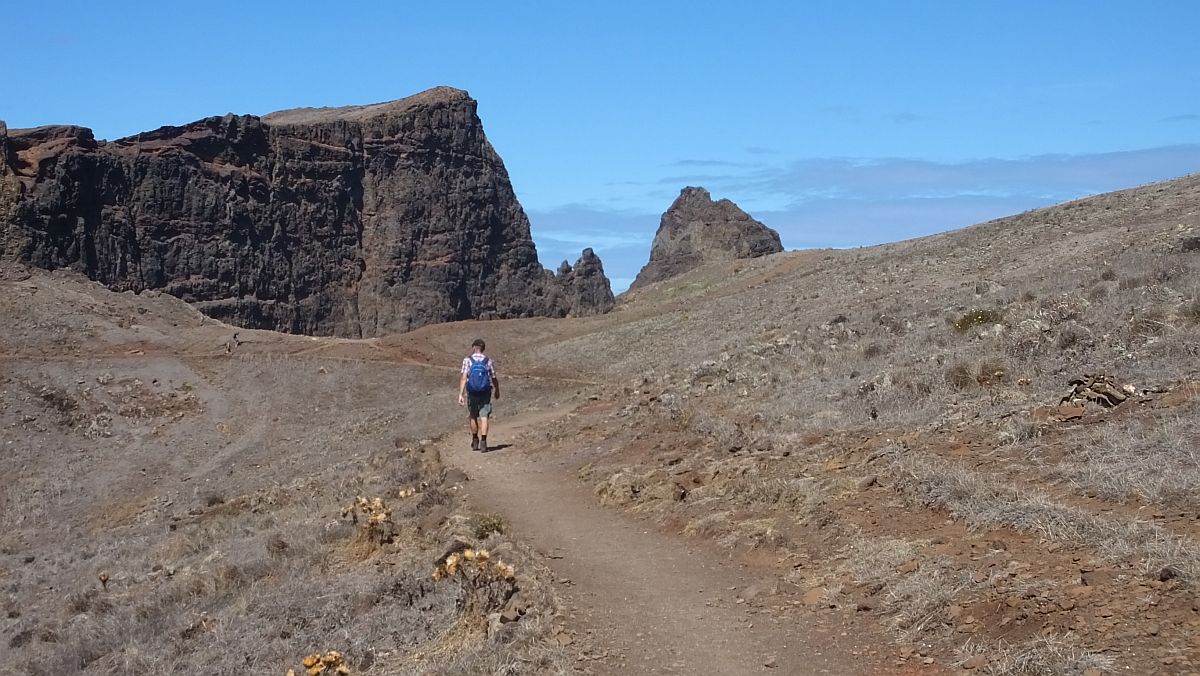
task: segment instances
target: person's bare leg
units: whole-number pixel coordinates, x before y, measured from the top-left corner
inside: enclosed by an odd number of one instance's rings
[[[479,426],[476,418],[470,417],[468,420],[468,427],[472,436],[472,450],[477,450],[478,444]]]
[[[481,416],[478,420],[478,427],[481,446],[480,450],[487,451],[487,446],[486,441],[488,433],[489,423],[489,417]]]

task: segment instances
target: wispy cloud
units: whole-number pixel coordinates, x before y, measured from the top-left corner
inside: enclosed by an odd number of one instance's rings
[[[591,246],[601,255],[611,279],[632,279],[645,263],[660,216],[684,185],[703,185],[717,198],[729,197],[766,224],[778,230],[788,248],[862,246],[932,234],[1088,195],[1162,180],[1200,171],[1200,145],[1178,145],[1144,150],[1078,155],[1044,155],[1020,158],[989,158],[960,162],[942,162],[902,158],[816,158],[769,166],[739,166],[733,162],[708,165],[728,171],[672,176],[635,184],[647,189],[638,198],[662,206],[653,213],[579,205],[530,212],[534,237],[544,264],[555,267],[560,260],[575,260],[583,247]]]
[[[810,201],[799,207],[754,212],[755,217],[779,231],[785,245],[790,248],[841,248],[871,245],[929,235],[1053,204],[1055,200],[1031,197],[956,196],[936,198],[860,199],[818,199]]]
[[[772,155],[779,154],[777,150],[768,147],[760,146],[749,146],[744,149],[745,153],[756,155]]]
[[[574,263],[583,248],[592,247],[602,260],[615,292],[624,291],[648,259],[650,246],[658,224],[659,215],[634,211],[573,204],[546,210],[528,210],[532,233],[542,264],[553,269],[563,260]]]
[[[667,166],[680,167],[720,167],[741,168],[750,167],[755,165],[748,163],[716,159],[682,159],[671,163]]]
[[[914,113],[908,112],[901,112],[897,113],[894,113],[888,116],[893,123],[900,124],[912,124],[923,120],[923,117]]]
[[[853,106],[836,104],[834,105],[829,105],[818,108],[819,112],[831,115],[843,117],[857,115],[857,109]]]
[[[1200,170],[1200,145],[1179,145],[1143,150],[1081,155],[1045,155],[1013,159],[984,159],[954,163],[898,158],[868,159],[836,158],[814,159],[795,162],[772,173],[744,177],[743,187],[749,190],[795,196],[794,203],[803,203],[817,196],[867,200],[969,196],[1020,196],[1058,201],[1187,174]]]
[[[1160,121],[1165,122],[1195,122],[1200,121],[1200,114],[1192,113],[1185,114],[1174,115],[1162,118]]]

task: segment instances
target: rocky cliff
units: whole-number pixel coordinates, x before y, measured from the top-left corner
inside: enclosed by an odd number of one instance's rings
[[[678,275],[709,262],[761,256],[782,251],[783,247],[778,233],[754,219],[728,199],[713,201],[708,191],[699,187],[685,187],[672,205],[663,215],[651,249],[649,262],[639,273],[630,288],[633,289]]]
[[[263,117],[226,115],[109,142],[96,141],[88,128],[63,126],[0,131],[0,259],[14,259],[45,268],[73,268],[116,290],[160,289],[195,304],[205,313],[238,325],[300,333],[357,337],[409,330],[425,324],[462,319],[583,314],[604,308],[603,295],[571,293],[578,284],[539,265],[526,216],[515,196],[502,161],[487,140],[473,100],[464,91],[441,87],[398,101],[378,105],[284,111]]]

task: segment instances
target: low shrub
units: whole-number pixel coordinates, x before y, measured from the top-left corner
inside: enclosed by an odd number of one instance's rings
[[[964,364],[957,364],[948,368],[945,372],[945,381],[952,389],[959,390],[963,390],[975,384],[976,380],[968,366]]]
[[[972,309],[953,322],[954,329],[958,332],[964,332],[975,326],[995,324],[1001,323],[1003,318],[1002,313],[996,310],[984,309]]]
[[[480,514],[475,514],[469,519],[468,526],[473,537],[477,539],[482,540],[486,538],[493,533],[502,534],[508,532],[508,523],[502,515],[493,513],[484,513]]]

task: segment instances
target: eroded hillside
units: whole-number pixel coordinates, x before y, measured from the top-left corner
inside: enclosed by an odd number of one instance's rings
[[[455,372],[392,360],[308,356],[314,346],[333,341],[230,328],[163,294],[115,294],[75,276],[9,269],[0,283],[0,442],[7,476],[0,490],[0,584],[5,589],[0,627],[7,649],[0,672],[26,674],[264,674],[305,673],[304,657],[336,650],[354,673],[533,673],[561,671],[564,653],[550,634],[557,610],[540,564],[507,536],[503,518],[471,512],[458,496],[466,476],[442,462],[437,440],[457,417],[452,401]],[[490,553],[486,563],[474,555],[437,580],[431,574],[448,553],[465,547]],[[517,392],[514,406],[528,405],[529,399]]]
[[[574,669],[594,673],[678,673],[699,668],[674,646],[640,645],[674,637],[658,610],[690,618],[700,647],[754,648],[748,674],[805,663],[835,673],[947,673],[1034,674],[1193,673],[1200,664],[1200,526],[1194,489],[1200,476],[1200,276],[1200,179],[1191,177],[1032,212],[931,238],[857,250],[796,252],[712,265],[633,291],[604,317],[444,324],[375,340],[313,339],[244,330],[231,345],[232,330],[170,299],[107,292],[74,278],[16,271],[4,283],[3,449],[19,472],[4,488],[4,584],[15,591],[5,624],[23,669],[63,664],[106,674],[147,655],[181,666],[231,659],[270,671],[313,650],[344,649],[356,669],[378,673],[491,671],[500,663],[536,670]],[[483,334],[509,380],[499,412],[526,415],[496,455],[469,456],[483,484],[474,486],[434,457],[457,442],[458,411],[450,402],[463,345]],[[429,564],[456,537],[490,549],[531,575],[521,580],[526,615],[496,633],[464,599],[462,587],[430,585]],[[705,574],[703,588],[669,598],[634,598],[652,532]],[[339,512],[358,495],[383,497],[392,508],[400,543],[363,553],[355,529]],[[577,532],[547,548],[536,527],[587,511],[563,484],[581,487],[625,526]],[[498,494],[539,553],[533,556],[507,536],[472,533],[470,511]],[[748,566],[755,583],[729,582],[706,557]],[[639,530],[627,543],[591,541],[622,528]],[[588,634],[587,618],[606,618],[612,630]],[[568,578],[583,570],[601,583]],[[620,567],[598,557],[611,548]]]
[[[571,326],[560,337],[524,351],[528,364],[558,370],[583,362],[613,383],[579,435],[560,434],[556,448],[597,448],[578,460],[600,501],[650,515],[668,528],[715,539],[733,553],[766,552],[778,559],[781,577],[808,613],[834,614],[887,625],[902,644],[899,662],[936,662],[998,673],[1099,673],[1122,668],[1138,673],[1186,673],[1200,665],[1200,613],[1195,586],[1200,570],[1200,531],[1194,487],[1200,483],[1200,178],[1189,178],[1073,202],[929,238],[858,250],[798,252],[710,267],[629,294],[614,315]]]

